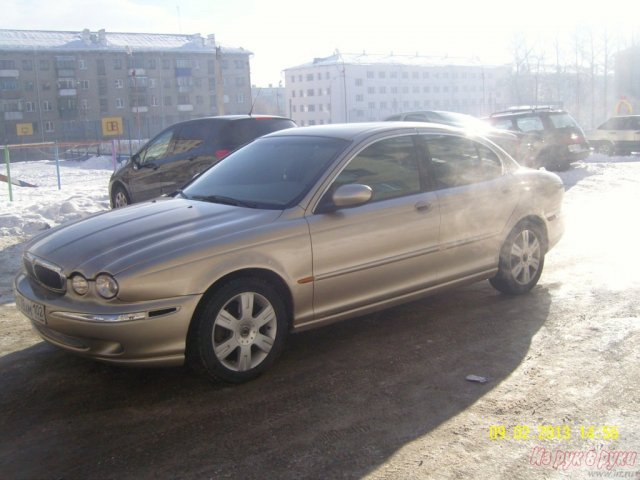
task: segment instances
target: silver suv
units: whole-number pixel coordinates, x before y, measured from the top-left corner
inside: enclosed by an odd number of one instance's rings
[[[588,133],[587,137],[590,143],[596,152],[603,153],[610,156],[617,155],[628,155],[634,152],[640,152],[640,115],[630,115],[628,116],[618,116],[610,118],[596,129]]]

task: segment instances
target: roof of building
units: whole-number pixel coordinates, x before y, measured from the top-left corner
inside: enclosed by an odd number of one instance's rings
[[[251,55],[251,52],[241,47],[227,47],[216,44],[214,34],[204,37],[199,34],[186,35],[178,34],[127,33],[99,31],[93,32],[87,29],[80,31],[5,30],[0,28],[0,49],[5,51],[40,50],[73,52],[78,51],[122,51],[126,52],[137,51],[167,51],[198,53],[212,52],[219,46],[224,54],[242,54]]]
[[[477,58],[425,56],[417,54],[413,55],[375,54],[359,53],[345,53],[337,52],[327,57],[315,58],[310,62],[286,69],[286,70],[322,66],[347,65],[395,65],[425,67],[459,66],[488,67],[501,67],[498,65],[488,65],[484,64]]]

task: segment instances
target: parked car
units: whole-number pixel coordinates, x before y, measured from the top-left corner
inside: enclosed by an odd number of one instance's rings
[[[611,156],[616,155],[629,155],[634,152],[640,152],[640,115],[630,115],[626,116],[618,116],[610,118],[596,129],[587,133],[588,140],[595,151],[601,153]]]
[[[228,115],[190,120],[175,124],[162,131],[146,144],[121,168],[112,175],[109,185],[110,201],[113,209],[149,199],[172,192],[238,147],[258,137],[271,132],[297,126],[292,120],[283,117],[260,115]]]
[[[77,354],[120,365],[181,365],[186,359],[200,366],[209,376],[231,382],[249,381],[269,367],[280,353],[289,332],[303,330],[354,317],[457,286],[487,279],[501,292],[521,295],[535,286],[542,272],[546,253],[557,243],[563,233],[562,201],[564,190],[561,180],[551,172],[523,168],[490,141],[450,127],[408,122],[382,122],[304,127],[279,131],[257,139],[229,155],[172,196],[113,210],[43,232],[25,245],[23,267],[14,280],[16,304],[46,341]]]
[[[415,121],[441,124],[459,127],[486,137],[502,148],[519,162],[518,154],[519,156],[521,139],[519,134],[515,132],[503,129],[499,129],[494,127],[488,123],[470,115],[455,112],[445,111],[409,111],[387,117],[384,121]]]
[[[590,153],[589,145],[581,128],[577,123],[566,111],[552,107],[515,107],[508,110],[492,114],[487,120],[496,128],[510,130],[521,134],[521,151],[517,156],[521,164],[535,168],[544,167],[551,170],[567,170],[571,163],[586,158]]]

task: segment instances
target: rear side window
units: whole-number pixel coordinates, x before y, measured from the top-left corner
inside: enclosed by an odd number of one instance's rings
[[[426,122],[430,121],[426,114],[416,113],[412,113],[414,114],[408,114],[405,116],[405,120],[408,121],[414,121]]]
[[[549,117],[554,127],[558,129],[565,128],[576,128],[577,124],[569,114],[563,113],[556,114],[550,114]]]
[[[544,125],[542,121],[539,117],[535,116],[525,116],[516,118],[516,124],[518,129],[524,132],[529,132],[544,131]]]
[[[234,149],[259,137],[272,132],[288,128],[295,127],[295,125],[291,120],[285,119],[262,119],[257,118],[253,119],[246,119],[229,122],[225,130],[224,136],[222,141],[229,150]]]
[[[494,127],[498,129],[509,130],[514,130],[513,121],[509,118],[497,118],[495,119],[491,119],[490,122]]]
[[[451,188],[491,180],[502,175],[502,164],[499,158],[491,149],[465,138],[452,136],[436,136],[427,138],[427,145],[430,158],[430,169],[437,189]]]
[[[206,122],[192,122],[184,125],[179,129],[174,140],[174,145],[173,149],[175,154],[196,150],[204,145],[206,138],[214,135],[213,127]]]

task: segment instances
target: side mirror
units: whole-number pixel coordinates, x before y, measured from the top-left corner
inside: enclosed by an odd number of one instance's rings
[[[316,213],[329,213],[339,209],[359,206],[365,204],[371,200],[373,193],[371,187],[361,184],[347,184],[339,187],[331,194],[322,199]]]

